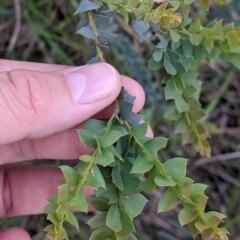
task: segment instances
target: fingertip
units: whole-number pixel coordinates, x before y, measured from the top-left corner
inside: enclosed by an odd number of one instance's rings
[[[147,132],[146,133],[146,137],[153,138],[154,136],[153,132],[150,126],[148,124]]]
[[[65,70],[64,76],[74,102],[80,104],[86,104],[93,103],[91,104],[101,103],[102,100],[106,99],[111,103],[116,97],[119,94],[121,86],[121,81],[120,76],[116,69],[112,66],[106,63],[97,63],[95,64],[86,65],[78,68],[72,68]]]
[[[5,240],[31,240],[31,238],[28,233],[24,230],[20,228],[16,227],[13,227],[8,229],[2,230],[0,232],[0,239]]]

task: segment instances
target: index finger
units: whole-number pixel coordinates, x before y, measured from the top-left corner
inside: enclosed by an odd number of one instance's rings
[[[65,65],[52,64],[42,63],[29,62],[21,61],[8,60],[0,59],[0,72],[12,71],[13,70],[20,69],[24,69],[36,71],[40,71],[44,72],[61,70],[67,68],[69,68],[69,66]]]

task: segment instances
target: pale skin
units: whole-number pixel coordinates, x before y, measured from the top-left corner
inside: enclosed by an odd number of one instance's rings
[[[97,64],[83,70],[75,67],[56,65],[0,60],[0,193],[0,218],[41,213],[43,208],[47,203],[46,197],[57,191],[57,185],[56,181],[62,177],[61,171],[57,168],[51,168],[40,166],[19,166],[20,161],[43,159],[76,159],[83,154],[90,153],[92,150],[85,147],[80,143],[75,129],[82,127],[81,123],[87,119],[92,117],[98,119],[106,120],[111,116],[113,108],[112,103],[117,96],[122,86],[132,95],[136,96],[136,100],[132,111],[136,112],[140,111],[144,104],[145,98],[143,90],[137,82],[125,76],[120,76],[118,72],[108,65]],[[88,94],[83,95],[83,100],[84,104],[75,102],[66,83],[65,76],[70,72],[76,72],[81,73],[83,71],[88,82],[88,75],[99,71],[99,81],[108,79],[115,83],[107,90],[100,87],[96,89],[90,84],[91,89],[95,89],[96,93],[91,90],[91,93],[96,100],[89,103]],[[9,240],[29,240],[30,237],[26,231],[16,227],[14,228],[0,230],[0,239]],[[85,196],[91,195],[91,189],[85,189]],[[153,132],[149,129],[147,134],[150,138]],[[93,210],[90,205],[89,210]],[[107,74],[100,74],[103,72]]]

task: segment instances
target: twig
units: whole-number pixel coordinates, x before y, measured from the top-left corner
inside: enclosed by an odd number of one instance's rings
[[[233,159],[240,158],[240,152],[235,152],[231,153],[218,155],[208,158],[204,158],[197,160],[193,166],[194,168],[199,167],[203,165],[219,161],[225,161]]]
[[[122,18],[117,15],[115,15],[115,19],[116,21],[120,26],[123,30],[124,31],[135,40],[137,39],[136,35],[129,26],[127,26],[124,24]]]
[[[15,45],[20,31],[21,21],[21,9],[19,0],[14,0],[15,16],[15,24],[14,28],[13,33],[9,42],[9,46],[8,44],[6,55],[7,55],[11,52],[14,47],[14,45]]]
[[[240,181],[237,180],[233,177],[229,175],[223,171],[212,166],[210,167],[204,166],[203,168],[207,171],[219,177],[221,177],[221,178],[238,187],[240,187]]]

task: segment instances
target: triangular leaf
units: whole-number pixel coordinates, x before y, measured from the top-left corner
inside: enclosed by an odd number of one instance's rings
[[[177,98],[177,97],[182,95],[182,90],[177,87],[174,77],[170,77],[166,84],[164,91],[164,93],[166,100],[174,99]]]
[[[77,33],[83,35],[85,37],[95,40],[96,38],[96,36],[91,26],[87,26],[83,27],[77,31]]]
[[[168,105],[164,112],[164,118],[168,119],[169,120],[174,120],[174,121],[178,120],[181,116],[182,115],[178,113],[180,112],[178,112],[174,102],[172,102],[172,103]]]
[[[112,204],[114,205],[111,205],[110,209],[109,209],[107,214],[106,225],[114,231],[117,232],[121,231],[122,227],[122,221],[121,221],[119,209],[117,204]]]
[[[87,223],[92,229],[98,229],[98,228],[106,226],[106,222],[107,212],[101,212],[99,213],[95,216],[90,219]]]
[[[102,140],[102,147],[107,147],[111,145],[117,141],[122,135],[121,132],[114,130],[110,130],[110,131],[106,133],[106,136],[105,134]]]
[[[178,219],[181,226],[182,226],[191,222],[197,217],[197,212],[190,207],[188,206],[184,206],[184,208],[179,212]]]
[[[203,194],[206,189],[206,188],[209,186],[204,184],[198,183],[194,183],[192,186],[190,197],[191,198],[198,194]]]
[[[149,171],[153,166],[153,164],[145,153],[141,153],[137,158],[135,161],[131,170],[131,173],[144,173]]]
[[[117,202],[118,198],[118,190],[116,186],[112,183],[111,179],[106,179],[106,190],[102,188],[99,188],[95,193],[96,196],[99,197],[103,197],[108,199],[108,202],[109,204]]]
[[[98,197],[94,194],[95,195],[90,196],[88,199],[91,204],[94,208],[95,210],[102,211],[107,211],[109,208],[110,207],[108,202],[110,201],[106,198],[100,197]]]
[[[91,175],[87,175],[85,182],[84,181],[84,186],[87,186],[91,188],[96,189],[98,188],[98,181],[95,179],[96,178]]]
[[[122,120],[126,121],[127,120],[129,119],[132,113],[133,103],[127,102],[129,101],[121,100],[119,102],[120,113]]]
[[[140,124],[131,128],[131,130],[135,138],[137,138],[139,140],[143,139],[146,134],[148,125],[145,121],[145,123]]]
[[[90,237],[89,240],[106,240],[107,238],[112,236],[112,230],[108,227],[102,227],[98,229],[93,232]]]
[[[124,185],[121,173],[118,165],[117,164],[114,168],[113,166],[112,173],[112,179],[114,184],[122,191],[124,190]]]
[[[122,211],[120,211],[120,215],[122,224],[122,230],[119,232],[118,233],[119,236],[124,237],[128,236],[131,233],[135,231],[134,225],[132,220],[127,213],[128,212]]]
[[[144,24],[144,22],[142,21],[132,21],[132,25],[135,32],[139,35],[140,35],[148,30],[150,26],[149,24]]]
[[[175,192],[174,189],[170,188],[162,195],[162,196],[159,202],[158,207],[158,213],[163,212],[165,212],[171,210],[176,207],[179,203],[180,201]]]
[[[90,163],[92,159],[92,156],[90,155],[82,155],[79,157],[79,161],[80,160],[86,163]],[[97,139],[96,138],[96,140],[97,140]]]
[[[181,158],[172,158],[164,163],[163,165],[165,169],[169,176],[171,176],[174,180],[178,182],[180,180],[186,175],[186,173],[187,159]]]
[[[167,144],[168,139],[163,137],[158,137],[151,139],[144,143],[143,147],[154,157],[157,157],[157,154],[159,150],[165,148]]]
[[[130,196],[135,194],[139,192],[139,186],[140,182],[141,182],[139,178],[128,172],[123,171],[121,172],[122,176],[124,185],[124,189],[123,194],[126,195],[130,195]]]
[[[99,169],[96,165],[92,165],[92,168],[91,169],[94,177],[96,178],[98,182],[98,186],[103,188],[106,189],[106,186],[105,181],[100,170]]]
[[[129,197],[124,196],[122,195],[120,196],[121,202],[123,205],[126,211],[130,216],[134,218],[135,217],[139,215],[142,211],[147,201],[147,200],[142,194],[138,193],[138,194],[133,195]]]
[[[97,9],[101,7],[101,5],[92,1],[88,0],[81,0],[77,9],[74,14],[76,14],[92,10]]]
[[[120,151],[113,145],[110,146],[104,149],[108,151],[109,151],[116,157],[121,160],[123,160],[123,158]]]
[[[189,197],[191,192],[192,184],[193,186],[193,181],[192,179],[187,177],[183,177],[183,178],[179,180],[177,185],[176,188],[180,194],[186,197]]]
[[[77,171],[70,167],[66,165],[62,165],[64,166],[60,166],[61,171],[62,170],[66,183],[70,186],[76,186],[78,182],[79,182],[81,177],[80,178],[80,174]]]
[[[70,201],[70,206],[72,206],[74,210],[75,210],[87,213],[88,209],[88,207],[84,193],[83,189],[81,189],[77,195]]]
[[[60,220],[59,220],[57,215],[56,212],[52,212],[48,214],[47,219],[47,220],[51,221],[54,225],[59,225],[60,224]]]
[[[159,187],[168,186],[175,186],[177,184],[173,179],[169,178],[165,178],[164,176],[160,175],[159,175],[155,177],[154,181]]]
[[[105,132],[107,127],[107,123],[106,122],[95,119],[90,119],[86,121],[83,124],[84,128],[94,132],[100,135],[101,135]]]
[[[192,45],[196,45],[197,46],[202,42],[203,36],[204,35],[198,34],[190,34],[189,37],[189,39]]]
[[[55,204],[53,203],[49,203],[51,204],[48,204],[43,208],[43,212],[46,213],[48,213],[56,211],[56,210],[58,206],[55,202]]]
[[[97,145],[96,138],[95,140],[96,135],[95,133],[87,129],[77,129],[77,132],[81,142],[86,146],[91,148],[95,148]]]
[[[226,218],[226,216],[220,213],[214,211],[210,211],[212,212],[209,212],[205,214],[205,218],[209,226],[212,226],[217,227],[222,221],[223,223],[223,218]]]
[[[75,215],[68,209],[66,212],[66,221],[70,223],[72,225],[79,231],[79,226],[78,221]]]
[[[71,198],[72,194],[71,196],[71,193],[69,185],[65,184],[64,184],[58,187],[58,197],[57,202],[60,206],[60,204],[68,202]]]
[[[178,111],[180,113],[184,112],[189,111],[190,108],[188,103],[186,101],[182,96],[178,96],[180,97],[175,98],[175,104]]]
[[[189,228],[191,235],[195,238],[200,232],[195,226],[195,222],[194,221],[189,224]]]
[[[157,49],[154,53],[152,57],[153,57],[153,58],[156,62],[160,62],[162,59],[163,55],[163,51],[161,49]]]
[[[164,58],[164,63],[163,63],[165,68],[168,74],[169,73],[171,75],[175,75],[177,74],[177,70],[176,69],[168,57],[165,55]]]
[[[162,35],[161,34],[157,34],[157,38],[161,41],[156,45],[156,48],[160,48],[160,49],[164,48],[168,46],[168,42],[166,38]]]
[[[171,39],[175,42],[178,42],[180,40],[181,36],[176,32],[170,29],[169,30],[170,35]]]
[[[94,163],[105,167],[114,162],[114,158],[113,154],[109,151],[105,149],[102,150],[102,155],[98,152],[96,155],[94,162]]]
[[[199,193],[201,194],[198,194],[191,198],[191,199],[196,205],[200,210],[200,211],[204,211],[205,209],[208,198],[206,195]]]

